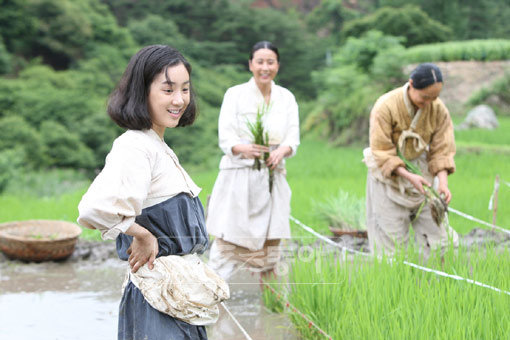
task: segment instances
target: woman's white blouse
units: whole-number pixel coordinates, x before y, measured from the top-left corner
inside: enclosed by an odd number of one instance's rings
[[[162,202],[182,192],[187,193],[193,197],[197,197],[201,189],[194,183],[186,172],[181,166],[175,154],[153,129],[140,131],[128,130],[114,141],[112,148],[106,159],[105,167],[95,179],[83,197],[78,207],[79,212],[78,223],[87,228],[100,230],[104,239],[115,239],[119,233],[124,232],[134,223],[135,217],[141,214],[142,209]]]
[[[254,122],[257,114],[257,110],[261,109],[264,102],[264,97],[252,77],[247,83],[242,84],[229,88],[225,94],[220,113],[218,130],[220,147],[228,158],[235,158],[232,153],[232,147],[239,144],[247,144],[252,143],[253,138],[247,126],[247,121]],[[292,157],[295,153],[300,142],[299,131],[299,120],[298,107],[294,95],[288,90],[272,82],[271,94],[269,110],[263,118],[264,127],[268,133],[270,145],[285,145],[291,147],[292,151]],[[220,168],[228,167],[226,163],[231,163],[224,159]],[[244,160],[244,161],[253,163],[253,160]]]

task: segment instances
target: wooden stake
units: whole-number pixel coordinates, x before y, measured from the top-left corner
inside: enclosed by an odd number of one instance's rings
[[[497,225],[496,224],[497,211],[498,199],[498,193],[499,189],[500,179],[499,175],[497,173],[495,180],[494,187],[493,206],[493,226]]]

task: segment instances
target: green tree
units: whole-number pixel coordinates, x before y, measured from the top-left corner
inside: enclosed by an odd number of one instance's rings
[[[36,19],[30,10],[30,0],[0,0],[0,35],[3,39],[7,50],[13,53],[21,53],[30,47],[28,37],[32,37],[36,31]]]
[[[85,0],[81,1],[63,0],[27,0],[28,11],[28,17],[35,21],[35,28],[33,34],[22,38],[24,46],[28,46],[23,54],[27,57],[41,56],[45,63],[57,69],[66,69],[72,66],[78,60],[83,58],[87,50],[95,43],[109,44],[120,49],[133,46],[133,42],[126,29],[119,28],[114,18],[109,11],[107,6],[103,4],[98,0]]]
[[[510,27],[508,23],[510,20],[510,0],[450,0],[446,1],[442,0],[380,0],[378,5],[398,8],[410,4],[418,6],[428,14],[432,18],[447,26],[452,30],[454,39],[458,40],[471,39],[506,38],[510,35]]]
[[[95,69],[56,71],[46,66],[36,65],[23,70],[17,79],[7,79],[0,83],[0,116],[23,118],[30,127],[37,130],[46,122],[54,122],[63,127],[70,133],[79,137],[79,139],[94,156],[86,167],[92,168],[99,167],[103,164],[105,155],[112,141],[119,131],[106,115],[106,105],[107,97],[115,85],[101,68]]]
[[[68,67],[72,61],[81,57],[83,53],[83,48],[86,44],[93,36],[91,24],[79,7],[76,2],[65,0],[30,0],[29,3],[32,16],[37,18],[37,30],[30,42],[32,46],[31,51],[31,56],[42,56],[45,62],[59,69],[64,69]]]
[[[369,30],[378,30],[387,35],[402,36],[406,38],[405,45],[410,46],[445,41],[451,38],[452,33],[450,28],[432,19],[423,11],[419,7],[413,6],[405,6],[401,8],[394,8],[386,7],[379,9],[373,13],[362,18],[353,20],[345,24],[343,33],[344,37],[359,37]]]
[[[0,35],[0,75],[3,74],[9,73],[11,70],[11,57],[8,52],[2,40],[2,38]]]
[[[270,40],[279,47],[282,57],[282,64],[279,79],[282,85],[290,88],[307,97],[313,97],[314,93],[307,84],[310,80],[310,70],[323,65],[325,47],[321,40],[313,36],[306,30],[306,26],[298,13],[291,11],[285,12],[268,8],[262,9],[250,7],[251,1],[209,0],[198,0],[191,2],[187,0],[176,0],[169,2],[154,0],[148,0],[142,3],[120,0],[105,0],[122,24],[126,25],[140,37],[139,32],[143,30],[146,41],[154,41],[146,30],[150,21],[145,23],[143,19],[155,12],[165,20],[170,20],[177,25],[179,34],[172,29],[171,33],[176,35],[176,42],[182,35],[186,40],[186,44],[182,48],[182,52],[201,64],[209,67],[224,64],[235,64],[246,67],[250,50],[253,44],[261,40]],[[144,24],[137,25],[133,22],[137,21]],[[153,32],[154,37],[160,36]]]
[[[325,0],[320,2],[320,4],[313,9],[309,15],[307,15],[306,20],[309,28],[319,36],[329,36],[333,38],[332,40],[335,44],[339,44],[341,41],[343,25],[350,20],[358,19],[361,15],[359,11],[351,9],[344,5],[344,0]]]
[[[158,15],[151,14],[140,20],[133,20],[128,23],[128,28],[132,36],[137,44],[142,46],[156,44],[164,44],[172,46],[178,49],[181,49],[186,46],[186,39],[179,31],[178,27],[172,20],[166,19]]]
[[[0,119],[0,134],[2,137],[0,140],[0,153],[9,150],[16,150],[17,158],[21,159],[24,167],[30,169],[40,169],[47,165],[47,161],[45,157],[47,151],[42,141],[40,134],[29,124],[22,118],[18,116],[7,116]]]
[[[94,156],[91,150],[85,146],[78,136],[67,129],[62,125],[53,121],[47,121],[41,124],[40,131],[45,147],[46,145],[49,166],[76,168],[90,169],[94,167]]]
[[[313,73],[314,82],[319,89],[319,95],[313,110],[305,122],[305,129],[312,129],[317,128],[323,131],[330,140],[337,144],[343,144],[366,140],[368,133],[368,121],[370,109],[377,97],[389,89],[387,85],[402,79],[402,74],[400,60],[394,57],[404,49],[400,43],[400,39],[392,36],[384,36],[380,31],[370,31],[360,38],[351,37],[337,51],[334,56],[332,65],[321,70]]]

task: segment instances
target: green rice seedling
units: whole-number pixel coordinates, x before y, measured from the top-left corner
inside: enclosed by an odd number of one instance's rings
[[[295,261],[289,275],[289,301],[335,339],[353,338],[360,339],[428,339],[432,338],[465,339],[487,339],[506,338],[510,331],[508,309],[510,305],[510,296],[477,286],[428,273],[405,265],[403,260],[420,262],[420,253],[411,246],[405,253],[399,253],[391,263],[385,256],[380,259],[355,256],[343,260],[333,255],[316,254],[312,261]],[[508,290],[510,270],[509,266],[510,256],[508,249],[496,254],[492,248],[482,252],[468,253],[464,247],[456,251],[450,248],[445,256],[444,264],[440,259],[440,254],[434,254],[426,264],[449,273],[471,278]],[[321,337],[309,333],[308,325],[301,317],[289,315],[306,339]]]
[[[422,185],[425,193],[425,200],[420,206],[416,214],[416,217],[420,215],[422,209],[425,204],[429,203],[431,210],[432,217],[438,227],[441,226],[446,214],[448,213],[448,205],[433,187],[430,187],[426,185]],[[397,154],[404,162],[407,170],[414,174],[418,175],[423,176],[423,174],[419,168],[414,164],[405,158],[397,146]]]
[[[265,103],[258,107],[255,122],[246,121],[249,130],[253,137],[253,143],[260,145],[269,146],[269,139],[268,132],[264,129],[263,119],[264,115],[269,111],[270,105]],[[272,188],[274,177],[274,170],[269,168],[269,191],[272,192]],[[254,166],[257,170],[261,170],[261,162],[259,158],[255,158]],[[267,160],[269,156],[269,152],[265,152],[263,156],[263,160]]]
[[[284,305],[283,301],[286,301],[285,290],[281,288],[286,284],[278,281],[274,279],[272,280],[264,280],[262,295],[262,297],[264,304],[271,312],[276,313],[280,313],[284,312]]]
[[[321,202],[317,202],[313,201],[312,207],[314,212],[331,227],[347,230],[362,230],[366,229],[365,216],[365,199],[359,199],[353,195],[341,189],[336,196],[332,196]]]

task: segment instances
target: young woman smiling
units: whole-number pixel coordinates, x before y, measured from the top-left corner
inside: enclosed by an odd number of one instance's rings
[[[201,253],[207,248],[208,242],[202,205],[198,197],[200,190],[181,166],[177,157],[163,139],[166,129],[191,125],[196,116],[195,100],[190,81],[191,66],[177,50],[165,45],[154,45],[143,48],[131,59],[123,76],[109,100],[108,113],[114,122],[128,130],[115,140],[104,167],[80,202],[78,222],[85,227],[100,230],[104,239],[116,239],[117,252],[121,260],[127,261],[131,269],[125,283],[119,310],[118,340],[147,339],[156,340],[177,339],[207,339],[205,325],[217,316],[217,306],[206,307],[203,293],[197,299],[191,291],[188,301],[175,301],[171,290],[153,294],[153,282],[143,281],[153,277],[169,286],[177,282],[165,282],[176,278],[178,284],[195,270],[184,267],[184,271],[172,266],[161,267],[162,261],[179,261],[190,254]],[[189,301],[200,301],[200,306],[190,311]],[[176,289],[188,289],[187,284],[183,284]],[[180,305],[180,310],[174,311],[170,307]],[[199,279],[195,284],[202,286]],[[219,296],[219,290],[212,295]]]

